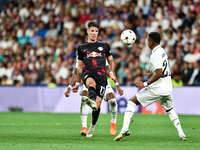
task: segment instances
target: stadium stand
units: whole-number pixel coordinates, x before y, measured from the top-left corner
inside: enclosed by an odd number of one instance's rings
[[[0,41],[0,82],[2,86],[7,85],[23,86],[30,85],[36,85],[47,86],[53,83],[56,86],[65,86],[69,84],[75,65],[76,49],[78,45],[86,41],[86,26],[89,20],[94,20],[99,22],[101,27],[99,35],[99,40],[106,41],[110,44],[112,53],[116,63],[116,72],[120,85],[133,85],[134,80],[147,80],[145,74],[148,69],[148,60],[150,53],[147,43],[147,33],[154,31],[158,31],[162,36],[162,47],[164,47],[168,55],[174,84],[177,85],[179,81],[184,86],[200,86],[200,0],[185,0],[179,1],[175,0],[125,0],[121,1],[109,0],[19,0],[10,0],[8,1],[0,1],[2,7],[0,7],[0,32],[1,36]],[[122,44],[120,40],[120,34],[125,29],[132,29],[137,35],[137,40],[133,45],[127,46]]]

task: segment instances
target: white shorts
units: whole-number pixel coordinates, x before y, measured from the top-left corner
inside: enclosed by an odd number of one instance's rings
[[[115,94],[111,86],[109,84],[106,86],[106,90],[103,98],[105,101],[108,101],[106,97],[108,93],[112,93]]]
[[[82,95],[82,91],[86,90],[87,92],[88,90],[84,84],[83,83],[80,93],[81,97]]]
[[[109,84],[106,86],[106,90],[103,98],[105,101],[108,101],[106,97],[106,96],[108,93],[112,93],[115,94],[111,86]],[[86,90],[87,92],[88,90],[84,84],[83,85],[81,89],[80,94],[82,97],[82,91]]]
[[[172,101],[173,99],[172,94],[164,96],[160,95],[154,93],[150,87],[147,87],[143,89],[136,93],[137,100],[140,102],[143,107],[145,107],[157,101],[158,101],[160,105],[161,105],[164,110],[168,110],[172,108],[173,106],[173,101]]]

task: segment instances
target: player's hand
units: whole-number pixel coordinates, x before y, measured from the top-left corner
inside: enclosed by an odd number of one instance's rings
[[[144,87],[144,86],[143,82],[139,81],[135,81],[135,83],[134,83],[136,87]]]
[[[146,73],[146,76],[148,79],[151,78],[151,73]]]
[[[123,95],[123,90],[119,87],[121,86],[117,86],[117,90],[120,96]]]
[[[110,72],[109,75],[110,76],[112,80],[116,82],[116,78],[114,74],[112,73],[114,72]]]
[[[76,85],[72,88],[72,92],[76,93],[78,91],[79,87],[79,85]]]
[[[68,87],[66,93],[65,91],[65,96],[68,97],[70,96],[71,89],[72,88]]]

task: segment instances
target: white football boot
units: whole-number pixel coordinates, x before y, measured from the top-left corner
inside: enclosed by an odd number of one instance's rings
[[[96,125],[94,125],[91,123],[90,127],[86,135],[86,137],[92,137],[94,130]]]
[[[121,130],[117,137],[115,137],[114,141],[120,141],[122,138],[126,136],[130,136],[130,130],[128,129],[124,130]]]

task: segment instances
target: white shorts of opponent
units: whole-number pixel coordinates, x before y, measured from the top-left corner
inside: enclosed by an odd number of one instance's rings
[[[160,105],[161,105],[164,110],[168,110],[172,108],[173,106],[173,102],[172,100],[173,98],[171,94],[169,95],[159,95],[158,93],[154,94],[156,93],[149,87],[145,87],[147,88],[144,88],[138,92],[136,94],[137,99],[141,104],[144,108],[145,107],[157,101],[158,101]]]
[[[108,101],[106,97],[106,96],[108,93],[112,93],[115,94],[111,86],[109,84],[106,86],[106,90],[103,98],[105,101]],[[86,90],[87,92],[88,90],[84,84],[83,85],[81,89],[80,94],[82,97],[82,91]]]

